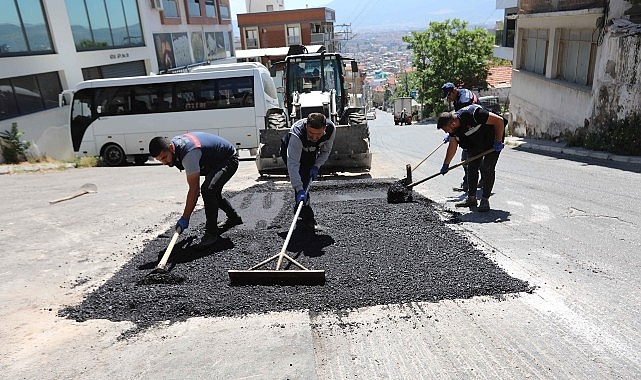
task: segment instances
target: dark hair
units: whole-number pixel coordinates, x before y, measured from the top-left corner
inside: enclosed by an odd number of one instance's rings
[[[312,128],[315,129],[321,129],[325,127],[326,125],[326,116],[321,113],[310,113],[307,117],[307,125]]]
[[[455,114],[452,112],[443,112],[438,116],[437,125],[437,129],[441,129],[451,121],[455,118]]]
[[[170,150],[170,146],[171,142],[167,137],[157,136],[152,139],[149,143],[149,153],[152,157],[156,157],[162,153],[163,151]]]

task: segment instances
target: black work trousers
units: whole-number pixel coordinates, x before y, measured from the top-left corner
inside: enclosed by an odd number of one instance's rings
[[[495,180],[495,169],[500,153],[500,152],[493,151],[482,158],[477,159],[469,163],[467,169],[468,191],[468,196],[476,196],[477,186],[479,179],[479,173],[482,166],[483,178],[482,197],[487,198],[491,196],[493,187]],[[468,150],[468,156],[471,157],[482,153],[486,150]]]
[[[231,178],[236,173],[239,163],[237,154],[230,158],[220,170],[216,171],[210,171],[206,176],[201,186],[201,194],[203,198],[206,218],[206,222],[205,231],[211,234],[218,235],[218,230],[217,225],[219,208],[229,217],[238,215],[229,201],[222,196],[223,187]]]

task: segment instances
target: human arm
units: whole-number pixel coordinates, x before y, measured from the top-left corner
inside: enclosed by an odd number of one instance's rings
[[[291,184],[294,189],[297,193],[303,189],[303,183],[299,172],[300,166],[300,162],[302,150],[302,143],[300,139],[295,134],[291,134],[288,145],[287,150],[287,168]]]
[[[486,124],[491,125],[494,130],[494,139],[495,143],[498,142],[502,142],[504,138],[505,129],[505,125],[504,120],[502,117],[491,112],[489,112],[488,120],[487,120]]]

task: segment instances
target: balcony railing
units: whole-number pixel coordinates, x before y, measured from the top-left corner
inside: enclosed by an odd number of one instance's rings
[[[331,39],[327,38],[326,39],[326,34],[322,33],[311,33],[311,38],[310,40],[311,44],[324,44],[324,43],[327,39],[328,41]]]
[[[569,11],[594,8],[602,8],[604,4],[604,0],[519,0],[519,13],[529,14],[534,13],[541,13],[563,11]]]

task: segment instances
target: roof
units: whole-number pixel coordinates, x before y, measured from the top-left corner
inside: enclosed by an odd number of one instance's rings
[[[511,86],[512,78],[512,66],[497,66],[489,69],[489,74],[487,80],[489,87],[492,88]]]
[[[251,49],[239,50],[235,50],[236,58],[254,58],[258,57],[281,56],[287,56],[288,50],[289,52],[289,47],[276,47],[272,48]],[[319,51],[324,45],[306,45],[307,51],[311,53]]]

